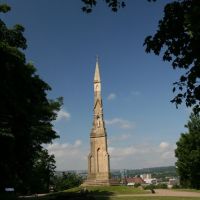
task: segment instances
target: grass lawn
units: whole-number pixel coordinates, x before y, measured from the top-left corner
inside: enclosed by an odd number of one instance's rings
[[[146,194],[150,193],[150,191],[137,188],[124,186],[90,186],[86,187],[83,187],[85,188],[91,193],[95,195],[107,195],[124,194]],[[84,188],[82,187],[76,187],[78,188],[74,188],[67,190],[65,191],[67,192],[75,192]]]
[[[80,187],[73,188],[62,192],[58,192],[52,193],[42,197],[38,197],[26,198],[28,200],[58,200],[199,200],[200,198],[198,197],[169,197],[165,196],[161,197],[157,196],[135,196],[133,195],[142,194],[147,194],[151,192],[142,189],[124,186],[102,186],[94,187],[96,186],[91,186],[89,187],[84,187],[85,188],[87,189],[87,192],[83,192],[83,187]],[[187,191],[191,191],[191,190],[185,190]],[[119,195],[120,196],[115,196],[115,195]],[[193,190],[192,191],[196,191],[197,190]]]

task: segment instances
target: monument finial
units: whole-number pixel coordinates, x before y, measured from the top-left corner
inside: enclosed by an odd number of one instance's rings
[[[97,54],[96,59],[96,65],[94,77],[94,82],[100,82],[101,81],[100,78],[99,63],[98,60],[99,62],[99,58]]]

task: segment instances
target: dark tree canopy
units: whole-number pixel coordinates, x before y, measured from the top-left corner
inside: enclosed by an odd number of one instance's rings
[[[177,106],[183,102],[184,99],[186,106],[195,108],[194,112],[199,112],[200,108],[200,42],[200,1],[196,0],[179,0],[167,4],[164,9],[164,17],[160,20],[158,25],[158,29],[155,35],[146,37],[144,44],[146,48],[146,52],[148,53],[152,52],[157,55],[163,54],[162,55],[163,60],[171,62],[174,69],[180,68],[186,71],[174,85],[173,92],[178,92],[172,101]]]
[[[109,7],[110,7],[113,12],[117,12],[119,8],[120,10],[121,6],[122,8],[125,7],[125,2],[120,0],[103,0],[108,6]],[[85,4],[84,5],[82,8],[83,12],[90,13],[91,13],[93,8],[97,5],[98,0],[83,0],[81,1]]]
[[[30,179],[30,175],[33,171],[34,162],[38,156],[45,153],[42,144],[49,143],[54,139],[58,137],[57,133],[53,129],[52,120],[56,119],[56,114],[60,107],[63,99],[51,100],[47,99],[47,91],[51,89],[49,85],[40,78],[36,73],[36,68],[31,64],[26,62],[26,58],[23,50],[27,48],[25,36],[23,36],[24,28],[20,25],[16,25],[12,28],[8,28],[4,22],[0,19],[0,156],[1,160],[0,165],[0,191],[3,191],[7,187],[14,187],[20,191],[26,192],[31,191]],[[10,7],[6,5],[0,5],[0,12],[4,13],[10,10]]]
[[[187,125],[184,127],[188,128],[188,132],[186,133],[182,133],[180,138],[178,142],[177,143],[177,147],[175,151],[175,155],[178,159],[176,163],[177,169],[180,177],[180,181],[181,185],[185,187],[189,187],[193,188],[200,189],[200,115],[192,113],[189,120]]]
[[[82,177],[74,173],[63,173],[62,176],[55,176],[53,180],[53,185],[56,191],[61,191],[75,187],[79,186],[81,185],[83,181]]]
[[[34,159],[34,163],[32,173],[29,175],[31,176],[30,179],[31,192],[34,193],[40,193],[49,192],[49,188],[53,183],[52,181],[53,179],[56,166],[55,165],[54,155],[48,155],[48,151],[45,149],[41,151],[38,151]]]

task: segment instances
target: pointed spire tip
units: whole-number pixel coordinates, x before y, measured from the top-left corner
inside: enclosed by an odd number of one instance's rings
[[[96,59],[96,66],[95,70],[94,81],[100,82],[100,77],[99,66],[99,62],[98,64],[99,58],[97,54]]]

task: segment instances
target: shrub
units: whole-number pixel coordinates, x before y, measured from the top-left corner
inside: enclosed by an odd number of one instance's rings
[[[156,188],[156,186],[152,184],[148,185],[145,185],[144,188],[146,190],[152,190]]]
[[[167,184],[163,183],[161,183],[155,186],[157,187],[155,188],[160,189],[167,189],[168,188]]]
[[[172,186],[172,189],[180,189],[182,187],[180,185],[176,184]]]
[[[140,183],[136,183],[135,182],[134,187],[137,188],[142,185]]]

